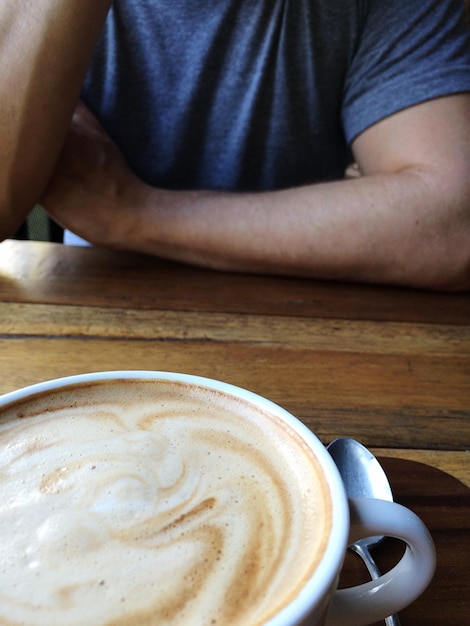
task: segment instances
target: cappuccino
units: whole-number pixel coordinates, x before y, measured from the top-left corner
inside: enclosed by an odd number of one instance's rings
[[[40,626],[121,626],[184,625],[251,626],[263,624],[294,600],[322,559],[332,526],[332,498],[313,450],[280,417],[246,400],[212,388],[181,381],[130,378],[94,381],[47,391],[6,406],[0,413],[0,624]]]

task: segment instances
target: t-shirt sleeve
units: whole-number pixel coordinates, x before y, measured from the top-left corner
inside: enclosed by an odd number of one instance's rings
[[[345,136],[349,144],[363,131],[377,122],[399,111],[430,99],[461,92],[470,91],[470,31],[462,19],[462,4],[460,0],[420,0],[414,3],[407,0],[376,0],[371,2],[364,21],[357,48],[346,78],[342,113]]]

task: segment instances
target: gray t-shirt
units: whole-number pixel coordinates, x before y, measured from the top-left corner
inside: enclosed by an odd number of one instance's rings
[[[123,151],[132,169],[145,181],[159,187],[187,189],[265,190],[341,178],[350,157],[349,151],[352,140],[372,124],[404,108],[435,97],[470,90],[470,35],[460,19],[463,5],[456,0],[114,0],[81,95]]]

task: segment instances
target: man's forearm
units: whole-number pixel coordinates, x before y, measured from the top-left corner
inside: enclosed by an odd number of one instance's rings
[[[44,206],[57,221],[93,244],[140,251],[172,259],[220,269],[399,284],[445,289],[470,289],[470,186],[468,174],[470,163],[470,124],[468,95],[428,103],[383,121],[362,134],[355,143],[355,153],[364,175],[358,179],[319,184],[286,190],[255,193],[231,193],[204,191],[167,191],[147,186],[131,171],[122,154],[87,108],[79,106],[54,177],[43,198]]]
[[[256,194],[233,194],[202,192],[166,192],[147,190],[147,196],[139,200],[138,218],[131,229],[121,231],[127,239],[118,245],[178,260],[220,269],[308,276],[320,278],[403,284],[435,288],[454,289],[469,288],[468,260],[470,228],[469,197],[450,198],[432,173],[412,168],[395,174],[368,176],[356,180],[314,185],[296,189]]]
[[[86,70],[110,4],[112,0],[40,0],[33,2],[26,0],[7,0],[0,4],[0,56],[2,63],[0,80],[0,240],[13,232],[40,196],[51,175],[68,128]]]

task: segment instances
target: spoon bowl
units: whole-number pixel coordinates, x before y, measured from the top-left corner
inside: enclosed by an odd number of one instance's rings
[[[337,438],[326,447],[332,457],[341,475],[348,497],[356,498],[374,498],[384,500],[393,501],[392,491],[387,477],[381,465],[372,453],[365,447],[354,439],[348,438]],[[358,554],[364,562],[372,578],[376,579],[380,577],[380,572],[370,552],[371,548],[384,539],[384,536],[375,536],[357,541],[348,547]],[[385,618],[385,625],[390,626],[401,626],[396,614]]]

